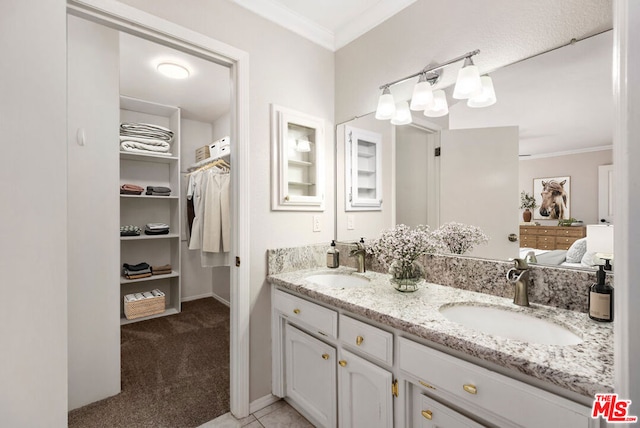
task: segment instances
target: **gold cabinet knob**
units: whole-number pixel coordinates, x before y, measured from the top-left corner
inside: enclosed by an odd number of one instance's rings
[[[284,198],[285,201],[289,201],[290,200],[290,196],[288,195],[287,194]]]
[[[323,355],[322,353],[322,357],[324,360],[328,360],[330,357],[330,355],[326,353],[324,353]]]
[[[467,392],[471,394],[477,394],[477,388],[475,385],[469,384],[464,384],[463,387],[463,389]]]
[[[293,312],[295,314],[300,314],[301,310],[300,312],[300,309],[294,309]]]
[[[423,410],[421,413],[423,417],[429,420],[432,420],[432,415],[433,417],[432,411],[428,410]]]
[[[363,343],[364,339],[362,336],[357,336],[356,340],[356,344],[359,346]]]
[[[341,360],[340,359],[339,364],[341,367],[346,367],[347,363],[345,360]]]

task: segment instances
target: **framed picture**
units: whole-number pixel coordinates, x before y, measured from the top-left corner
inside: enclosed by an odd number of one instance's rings
[[[570,212],[570,176],[559,177],[537,178],[533,179],[533,192],[537,206],[533,211],[533,220],[555,220],[568,219],[571,217]]]

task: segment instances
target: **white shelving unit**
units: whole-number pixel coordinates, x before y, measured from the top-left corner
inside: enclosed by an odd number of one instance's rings
[[[124,96],[120,96],[120,122],[134,122],[149,123],[169,128],[174,132],[174,139],[171,145],[172,156],[120,152],[120,184],[135,184],[145,188],[149,186],[163,186],[171,188],[171,196],[131,195],[120,195],[120,225],[136,225],[143,230],[141,236],[121,236],[120,241],[120,270],[123,263],[135,264],[145,262],[151,265],[160,265],[171,264],[172,268],[171,274],[153,276],[140,279],[130,280],[120,277],[120,311],[121,325],[181,312],[180,243],[181,230],[180,189],[180,108],[163,105]],[[165,293],[165,309],[163,313],[127,321],[124,315],[123,296],[132,293],[148,291],[158,288]],[[170,225],[170,233],[166,235],[144,235],[144,225],[148,223],[165,223]]]
[[[380,210],[382,205],[381,180],[381,134],[348,126],[345,129],[345,166],[346,202],[345,206],[347,211],[361,211]]]

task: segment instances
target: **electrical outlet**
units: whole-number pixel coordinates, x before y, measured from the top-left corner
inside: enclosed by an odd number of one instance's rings
[[[347,230],[354,230],[354,216],[352,215],[347,215]]]
[[[313,231],[316,232],[320,232],[321,230],[321,219],[320,215],[314,215],[313,218]]]

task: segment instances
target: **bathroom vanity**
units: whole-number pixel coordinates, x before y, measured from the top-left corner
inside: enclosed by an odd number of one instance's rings
[[[285,399],[316,425],[330,427],[436,427],[498,426],[503,427],[599,427],[601,422],[590,418],[591,403],[595,393],[613,392],[613,352],[612,325],[594,323],[583,313],[534,304],[527,308],[515,306],[509,299],[428,283],[414,293],[400,293],[388,282],[388,275],[371,272],[359,274],[348,267],[336,269],[309,269],[271,275],[267,278],[272,285],[273,394]],[[473,321],[473,307],[495,312],[497,317],[506,316],[493,326],[463,324],[449,319],[448,308],[467,309]],[[537,335],[544,327],[527,328],[527,320],[555,325],[561,332],[560,336]],[[517,327],[510,332],[486,333],[511,324]],[[510,321],[512,315],[526,320],[520,329],[517,319]]]

